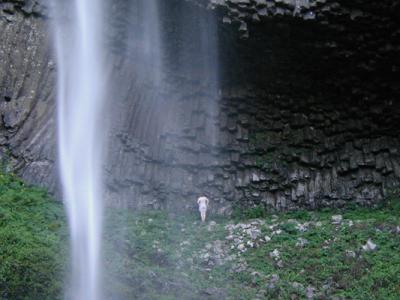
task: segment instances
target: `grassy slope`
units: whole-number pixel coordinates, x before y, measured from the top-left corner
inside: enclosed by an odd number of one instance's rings
[[[119,283],[111,286],[115,288],[121,299],[262,299],[269,298],[294,299],[303,298],[311,294],[320,299],[342,298],[355,299],[400,299],[400,234],[397,228],[400,224],[398,209],[382,209],[378,210],[356,209],[342,213],[344,220],[338,225],[332,224],[331,217],[333,212],[304,212],[267,216],[263,219],[236,222],[225,219],[219,219],[216,226],[200,225],[196,216],[185,216],[170,218],[164,213],[151,213],[140,215],[117,213],[111,216],[113,223],[108,229],[107,241],[112,254],[109,258],[109,269],[113,275],[119,279]],[[260,230],[259,238],[253,239],[240,226],[231,232],[237,241],[225,239],[229,236],[226,225],[238,223],[244,227],[259,223],[266,223],[252,227]],[[365,252],[360,249],[370,237],[378,247],[377,251]],[[302,247],[297,244],[299,238],[306,239],[308,243]],[[276,248],[280,254],[279,259],[269,256]],[[244,252],[237,250],[240,244],[246,244]],[[298,224],[305,225],[306,231],[298,230]],[[262,241],[266,234],[272,239],[268,242]],[[280,278],[276,282],[272,279],[276,275]],[[222,252],[214,245],[221,245]]]
[[[400,299],[400,207],[391,203],[388,207],[374,210],[360,208],[343,212],[301,212],[275,215],[262,214],[258,211],[248,212],[238,219],[218,219],[211,217],[205,225],[200,224],[197,215],[184,215],[171,217],[163,212],[150,212],[139,214],[126,211],[108,210],[106,217],[104,252],[106,262],[104,284],[107,299],[159,299],[303,299],[312,294],[320,299]],[[26,186],[13,176],[0,174],[0,299],[61,299],[63,281],[61,276],[65,265],[66,251],[66,228],[61,205],[50,200],[44,191]],[[360,249],[370,237],[378,247],[376,251],[366,252]],[[344,215],[341,224],[332,224],[331,217],[337,213]],[[308,241],[304,246],[298,245],[299,237]],[[270,256],[274,250],[279,251],[279,257]],[[271,241],[265,241],[265,236],[271,237]],[[210,225],[211,220],[216,221],[216,225]],[[244,217],[260,217],[255,219],[249,219]],[[251,238],[252,230],[256,234]]]
[[[65,249],[63,241],[62,232],[65,222],[61,205],[50,200],[45,191],[25,186],[20,180],[11,175],[0,174],[0,299],[27,299],[31,300],[40,299],[59,299],[62,292],[62,272],[64,263]]]

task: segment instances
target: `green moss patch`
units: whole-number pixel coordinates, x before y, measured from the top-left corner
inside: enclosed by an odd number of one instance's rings
[[[26,186],[23,182],[12,175],[0,173],[0,299],[61,299],[63,284],[63,272],[65,264],[65,221],[62,206],[49,198],[46,192],[40,189]]]

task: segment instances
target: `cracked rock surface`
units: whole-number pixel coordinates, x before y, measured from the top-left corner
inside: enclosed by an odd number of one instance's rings
[[[163,6],[162,25],[166,49],[164,74],[170,83],[161,87],[134,71],[143,67],[134,54],[124,57],[130,30],[141,27],[130,14],[126,0],[113,1],[111,22],[107,31],[111,48],[109,59],[114,87],[111,93],[110,119],[116,120],[110,133],[109,159],[106,165],[108,203],[125,207],[181,209],[194,210],[197,195],[207,191],[212,199],[212,211],[228,215],[236,204],[246,207],[261,205],[267,208],[290,210],[299,208],[340,207],[355,203],[366,205],[377,205],[389,190],[400,184],[400,134],[398,126],[400,119],[400,90],[398,85],[400,48],[399,8],[397,2],[337,1],[192,1],[173,0]],[[48,28],[48,8],[40,1],[0,0],[0,155],[4,165],[16,171],[28,181],[57,191],[54,107],[56,70]],[[218,78],[204,76],[197,37],[201,36],[204,23],[217,25],[206,34],[218,44],[209,56],[218,55],[220,61],[209,65],[219,66]],[[180,32],[182,23],[200,20],[190,23],[188,32]],[[218,138],[217,144],[209,142],[212,129]],[[140,37],[130,42],[140,46]]]

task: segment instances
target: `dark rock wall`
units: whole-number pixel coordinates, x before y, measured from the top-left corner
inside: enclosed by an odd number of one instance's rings
[[[105,165],[108,204],[136,208],[159,207],[171,210],[194,209],[196,196],[206,193],[213,199],[212,210],[228,214],[235,205],[245,206],[262,205],[269,208],[288,209],[344,206],[351,203],[370,205],[380,202],[387,191],[400,183],[400,143],[398,126],[400,115],[399,88],[397,79],[399,67],[399,28],[394,7],[384,2],[380,8],[364,5],[359,0],[352,8],[327,10],[322,1],[293,15],[288,7],[284,14],[274,13],[257,20],[246,7],[257,2],[259,10],[264,7],[263,1],[229,1],[229,8],[206,11],[199,7],[176,0],[162,4],[163,52],[162,85],[146,72],[146,61],[140,59],[140,49],[130,48],[128,44],[140,45],[140,36],[132,36],[133,28],[140,27],[128,13],[135,13],[128,1],[118,0],[110,6],[113,14],[108,33],[111,45],[108,59],[111,82],[109,116],[110,122],[108,159]],[[56,189],[55,161],[54,84],[55,69],[48,40],[44,7],[26,12],[23,1],[0,1],[0,111],[2,118],[0,125],[0,147],[3,159],[27,180]],[[218,44],[218,53],[200,51],[200,36],[206,35]],[[247,40],[237,32],[243,19],[246,23]],[[210,25],[215,17],[219,22],[216,30]],[[233,8],[239,12],[237,21],[232,15]],[[210,62],[210,58],[219,57],[219,62]],[[311,11],[317,16],[308,21]],[[206,34],[201,30],[209,23]],[[208,1],[196,1],[204,6]]]
[[[55,139],[54,140],[55,124],[53,116],[54,108],[54,73],[55,65],[51,57],[51,44],[49,43],[48,24],[38,11],[33,13],[34,3],[21,1],[0,1],[0,157],[4,168],[9,168],[17,171],[24,177],[30,181],[47,186],[54,191],[57,179],[54,169]]]

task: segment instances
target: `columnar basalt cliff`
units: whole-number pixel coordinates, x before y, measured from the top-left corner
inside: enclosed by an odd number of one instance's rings
[[[131,28],[141,25],[132,17],[137,7],[128,5],[129,1],[112,1],[112,19],[107,31],[111,80],[109,120],[112,128],[110,132],[109,159],[105,164],[107,175],[107,200],[112,205],[143,208],[194,209],[195,198],[206,191],[213,200],[213,209],[220,213],[230,213],[232,206],[260,205],[276,209],[289,209],[345,206],[349,204],[373,205],[382,201],[386,193],[400,184],[400,114],[399,87],[400,47],[399,4],[394,2],[342,1],[224,1],[174,0],[161,2],[160,26],[164,31],[163,76],[168,79],[162,85],[137,72],[146,68],[137,57],[141,36],[130,37]],[[35,1],[2,1],[0,5],[0,147],[3,164],[14,169],[28,181],[46,186],[56,192],[55,158],[54,83],[56,68],[53,62],[46,7]],[[208,30],[207,35],[218,42],[219,74],[211,76],[203,66],[196,38],[202,34],[205,21],[216,20],[217,31]],[[190,21],[190,32],[183,31],[181,25]],[[209,110],[212,103],[218,103],[218,109]]]

